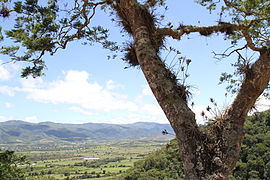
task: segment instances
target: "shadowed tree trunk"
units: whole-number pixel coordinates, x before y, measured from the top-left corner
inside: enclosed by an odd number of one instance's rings
[[[218,120],[204,131],[200,130],[196,124],[195,115],[187,104],[185,96],[185,87],[177,84],[172,72],[169,71],[159,57],[157,52],[160,47],[156,47],[155,41],[157,36],[157,31],[154,24],[150,24],[145,17],[146,9],[135,1],[131,0],[119,0],[116,10],[124,22],[124,27],[131,28],[127,31],[134,37],[136,56],[139,64],[152,91],[174,130],[181,150],[181,158],[183,162],[185,175],[185,179],[226,179],[233,169],[238,159],[242,140],[244,136],[243,131],[243,124],[248,112],[268,84],[270,77],[270,53],[265,49],[260,52],[260,57],[255,64],[247,68],[246,76],[244,81],[237,96],[229,109],[226,113],[223,119]]]

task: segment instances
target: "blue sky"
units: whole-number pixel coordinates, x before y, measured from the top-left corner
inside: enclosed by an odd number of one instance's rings
[[[23,64],[17,63],[12,63],[0,65],[0,121],[13,120],[22,120],[30,122],[37,122],[50,121],[62,123],[85,123],[89,122],[100,123],[131,123],[141,121],[148,122],[169,123],[158,105],[149,88],[140,69],[136,68],[123,69],[128,65],[121,61],[121,55],[117,58],[113,60],[108,60],[107,56],[109,52],[103,49],[99,45],[89,46],[84,46],[79,42],[73,42],[64,50],[59,51],[56,55],[44,57],[48,68],[45,72],[45,76],[34,79],[30,77],[26,79],[20,79],[20,70]],[[225,91],[223,86],[218,85],[219,74],[225,71],[231,71],[230,60],[218,61],[213,58],[212,51],[221,52],[227,48],[229,44],[220,37],[202,37],[196,34],[187,37],[183,37],[181,41],[173,41],[169,39],[165,42],[180,50],[183,55],[192,60],[189,71],[190,77],[187,83],[192,86],[193,97],[192,99],[195,103],[194,111],[198,114],[205,107],[209,104],[209,98],[212,97],[222,106],[225,101],[224,98]],[[166,14],[166,19],[171,20],[176,24],[180,23],[198,25],[210,25],[216,23],[216,14],[209,15],[205,9],[188,0],[181,1],[168,0],[169,10]],[[92,23],[103,25],[111,30],[111,38],[115,40],[120,40],[121,36],[119,32],[121,29],[116,24],[109,21],[109,17],[103,13],[98,13],[96,18]],[[0,63],[8,62],[9,58],[5,56],[0,56]],[[0,19],[1,25],[8,24],[8,19]],[[168,61],[173,58],[173,54],[168,57]],[[161,55],[164,57],[167,52],[165,52]],[[6,43],[4,40],[1,45]]]

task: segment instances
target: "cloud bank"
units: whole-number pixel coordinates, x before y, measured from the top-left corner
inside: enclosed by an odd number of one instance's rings
[[[154,99],[151,90],[147,87],[143,87],[136,97],[131,97],[125,90],[125,86],[112,80],[108,80],[102,84],[91,78],[88,72],[84,71],[69,70],[62,73],[62,75],[55,80],[47,81],[41,78],[35,78],[19,79],[19,86],[0,86],[0,94],[15,97],[20,94],[24,95],[26,101],[31,101],[36,103],[49,104],[47,105],[53,104],[60,107],[67,106],[66,111],[77,113],[86,117],[90,121],[93,119],[100,119],[99,116],[105,116],[108,118],[102,120],[104,121],[112,123],[131,123],[140,121],[151,122],[168,123],[163,112]],[[36,121],[39,119],[34,115],[23,119],[30,121]],[[10,108],[17,103],[10,102],[5,104],[5,108]],[[152,102],[148,100],[152,98]]]

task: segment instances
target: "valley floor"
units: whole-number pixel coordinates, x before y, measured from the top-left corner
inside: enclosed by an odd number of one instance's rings
[[[91,179],[119,179],[118,177],[128,169],[133,166],[134,162],[144,158],[148,154],[160,148],[165,145],[168,141],[146,140],[135,140],[133,141],[107,142],[92,144],[79,144],[71,146],[67,146],[62,149],[58,147],[54,149],[46,150],[43,149],[32,151],[19,152],[27,155],[30,163],[25,167],[21,167],[25,169],[28,180],[56,180]]]

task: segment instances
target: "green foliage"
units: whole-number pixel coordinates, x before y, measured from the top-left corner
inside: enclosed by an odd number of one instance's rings
[[[23,170],[18,166],[22,165],[26,164],[25,158],[27,157],[20,155],[16,155],[15,156],[14,151],[10,151],[6,150],[8,151],[1,151],[0,154],[0,174],[1,180],[7,180],[16,179],[21,180],[25,179]]]
[[[0,53],[11,56],[12,61],[20,61],[29,62],[31,66],[24,68],[22,72],[22,77],[25,77],[29,75],[36,77],[43,75],[42,71],[46,68],[45,64],[42,58],[44,54],[48,53],[52,55],[57,52],[58,49],[65,49],[68,43],[75,40],[82,39],[86,40],[85,44],[91,44],[95,42],[101,43],[104,48],[114,51],[118,51],[118,47],[115,42],[109,41],[107,40],[108,36],[108,30],[100,26],[89,27],[91,20],[94,16],[97,5],[90,3],[86,5],[81,1],[76,0],[68,3],[58,2],[55,0],[44,1],[34,0],[27,0],[23,1],[10,1],[12,2],[4,1],[2,4],[3,8],[0,12],[1,17],[8,17],[11,12],[17,17],[14,20],[13,28],[9,29],[4,29],[5,37],[13,40],[13,46],[2,46]],[[7,8],[9,3],[13,3],[12,9]],[[3,37],[0,32],[0,41]]]
[[[22,76],[24,77],[31,74],[35,77],[43,75],[41,71],[45,68],[44,62],[41,58],[46,51],[52,52],[55,47],[55,45],[53,41],[53,37],[56,37],[56,34],[59,28],[59,24],[57,24],[56,19],[58,10],[58,6],[56,5],[55,1],[48,1],[47,6],[41,6],[38,4],[38,0],[27,0],[23,2],[19,1],[15,1],[14,4],[13,11],[17,13],[13,29],[9,30],[5,30],[6,37],[7,37],[13,40],[15,44],[19,44],[18,46],[13,45],[13,46],[2,47],[2,54],[5,54],[11,56],[11,59],[15,61],[30,61],[34,65],[31,67],[29,66],[23,69]],[[24,47],[18,51],[20,46]],[[20,51],[24,51],[21,56]]]
[[[139,161],[135,163],[133,168],[127,171],[128,172],[124,175],[123,179],[128,180],[140,180],[161,179],[159,180],[168,179],[166,180],[173,179],[183,179],[182,163],[179,157],[179,150],[177,145],[177,141],[174,139],[164,148],[155,152],[155,153],[151,154],[143,160]]]
[[[247,179],[257,178],[258,179],[268,179],[270,170],[269,168],[270,158],[270,111],[265,111],[267,112],[257,114],[251,117],[249,117],[245,125],[246,136],[243,143],[242,147],[242,151],[240,155],[240,159],[233,173],[234,177],[242,179],[244,178]]]
[[[218,56],[220,58],[224,58],[229,56],[235,52],[238,57],[236,62],[231,64],[235,68],[235,72],[231,74],[225,73],[222,74],[220,80],[221,83],[225,82],[228,83],[227,89],[229,92],[236,93],[239,89],[242,82],[249,69],[250,65],[254,62],[253,56],[243,55],[243,53],[247,53],[248,47],[256,51],[269,48],[267,47],[267,43],[270,39],[270,0],[225,0],[221,1],[207,0],[197,0],[197,3],[207,8],[210,12],[214,11],[218,13],[217,20],[218,24],[227,23],[244,26],[245,30],[231,32],[230,34],[226,34],[224,38],[226,40],[230,39],[232,47],[230,47],[223,53]],[[270,95],[265,92],[264,95]]]
[[[245,129],[246,135],[243,143],[239,161],[238,161],[235,169],[229,179],[235,179],[240,180],[245,179],[249,180],[253,179],[268,180],[270,176],[270,110],[265,112],[256,114],[248,118],[245,124]],[[174,139],[164,148],[155,152],[144,159],[135,163],[134,168],[130,169],[122,178],[126,180],[171,179],[179,179],[183,178],[182,162],[179,157],[178,144],[176,140]]]
[[[2,41],[3,40],[2,27],[0,25],[0,41]]]
[[[12,39],[14,43],[10,46],[2,46],[2,53],[11,56],[12,61],[22,61],[31,63],[22,72],[23,77],[30,75],[34,77],[43,75],[42,71],[47,67],[41,58],[47,53],[53,55],[60,48],[65,49],[69,42],[81,39],[85,40],[82,44],[92,44],[96,42],[100,43],[105,48],[115,53],[107,58],[115,58],[117,53],[121,51],[130,51],[131,47],[120,49],[116,42],[108,41],[109,31],[101,25],[93,26],[91,24],[92,19],[95,17],[97,6],[104,10],[108,7],[112,7],[114,3],[107,1],[93,2],[95,1],[80,1],[78,0],[61,2],[56,0],[43,1],[39,0],[27,0],[23,1],[13,0],[1,0],[2,7],[0,14],[3,18],[9,17],[11,13],[15,17],[14,21],[13,28],[9,29],[3,29],[6,38]],[[245,25],[249,26],[249,33],[256,46],[264,46],[269,37],[269,25],[270,5],[268,0],[236,0],[228,1],[224,5],[223,1],[203,0],[197,0],[198,3],[204,6],[211,11],[215,10],[219,11],[218,21],[225,21],[231,23]],[[232,32],[228,29],[224,39],[231,39],[232,45],[236,46],[239,40],[244,38],[240,32]],[[145,1],[138,1],[147,7],[166,6],[165,0],[143,0]],[[152,40],[155,47],[159,49],[163,42],[163,36],[156,35]],[[146,11],[145,14],[149,21],[153,21],[150,29],[154,29],[155,16]],[[136,59],[132,52],[122,59]],[[112,14],[115,14],[113,8],[109,8]],[[0,34],[0,41],[5,36]],[[121,20],[124,20],[124,15]]]

